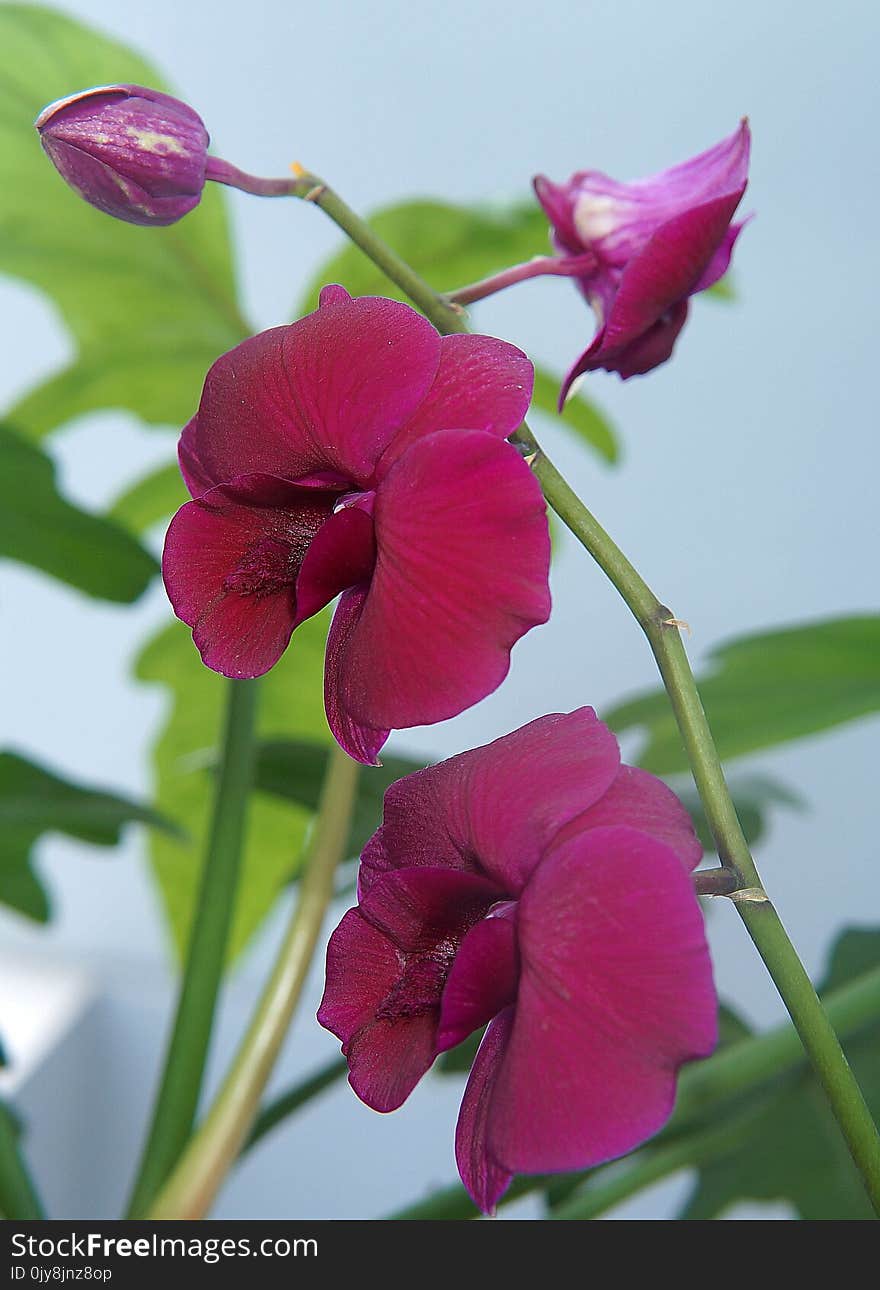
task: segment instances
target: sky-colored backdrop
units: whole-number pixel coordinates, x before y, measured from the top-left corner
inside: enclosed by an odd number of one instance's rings
[[[295,157],[323,174],[363,212],[405,196],[429,194],[464,201],[526,197],[536,170],[558,180],[589,166],[629,179],[661,169],[714,143],[748,113],[754,133],[752,178],[743,209],[757,212],[734,257],[738,303],[697,301],[673,361],[644,380],[590,377],[589,391],[620,427],[625,457],[619,470],[605,468],[549,422],[536,427],[579,491],[662,596],[694,629],[688,645],[697,664],[716,642],[744,631],[876,607],[876,374],[877,46],[880,12],[875,4],[742,0],[736,7],[689,0],[522,3],[477,0],[436,3],[249,0],[248,5],[84,0],[59,7],[138,47],[204,116],[218,154],[259,174],[282,174]],[[84,1214],[83,1188],[110,1212],[126,1136],[135,1138],[170,990],[165,938],[138,837],[113,856],[51,838],[39,852],[59,913],[49,931],[0,914],[0,947],[30,963],[88,966],[102,999],[89,1021],[103,1052],[105,1088],[82,1084],[82,1124],[94,1145],[82,1178],[55,1179],[59,1207]],[[149,787],[148,746],[163,714],[163,694],[126,679],[136,643],[169,612],[159,587],[135,611],[96,606],[39,576],[7,564],[0,567],[0,739],[74,774],[135,792]],[[232,1217],[372,1215],[453,1174],[452,1127],[458,1090],[428,1084],[398,1116],[380,1120],[341,1089],[239,1171],[218,1211]],[[864,722],[751,760],[787,781],[809,800],[807,812],[779,814],[758,858],[809,970],[820,973],[829,942],[843,924],[876,922],[876,724]],[[648,649],[612,591],[574,545],[564,541],[554,568],[555,617],[516,648],[511,678],[498,693],[452,723],[402,735],[397,745],[441,756],[487,740],[541,713],[592,703],[598,708],[655,682]],[[285,321],[318,260],[338,245],[334,229],[310,207],[231,195],[242,282],[252,318],[260,328]],[[167,458],[174,438],[111,412],[78,421],[50,441],[68,493],[83,504],[100,508],[151,463]],[[561,373],[586,344],[591,322],[573,287],[554,279],[526,285],[473,310],[476,327],[507,337]],[[1,281],[0,400],[4,405],[62,362],[68,346],[49,305],[29,288]],[[779,1018],[780,1006],[731,907],[709,917],[720,990],[760,1024]],[[226,1012],[226,1042],[232,1037],[281,925],[275,917],[239,972]],[[333,1043],[305,1016],[284,1054],[288,1074],[333,1051]],[[48,1066],[23,1095],[35,1112],[64,1094]],[[104,1139],[89,1119],[115,1097],[129,1128]],[[683,1181],[636,1212],[662,1214]],[[304,1183],[300,1165],[310,1150],[316,1175]],[[33,1149],[51,1156],[47,1129]]]

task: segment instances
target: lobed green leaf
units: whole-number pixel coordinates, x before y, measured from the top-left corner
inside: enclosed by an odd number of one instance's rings
[[[177,836],[176,827],[157,810],[106,790],[69,781],[51,771],[12,752],[0,752],[0,901],[37,921],[46,922],[50,915],[50,903],[45,887],[32,868],[33,850],[37,841],[47,832],[60,832],[93,845],[110,846],[119,843],[122,826],[131,823],[142,823],[169,836]]]
[[[64,499],[56,489],[54,464],[38,447],[0,423],[0,556],[34,567],[86,593],[105,600],[128,603],[138,598],[158,572],[158,563],[123,527],[111,520],[82,511]]]

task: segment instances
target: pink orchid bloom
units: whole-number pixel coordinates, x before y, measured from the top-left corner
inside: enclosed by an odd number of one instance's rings
[[[342,748],[357,760],[373,764],[391,729],[448,719],[494,691],[508,673],[510,649],[523,634],[549,617],[549,539],[544,498],[529,468],[506,438],[520,425],[530,402],[533,368],[521,350],[478,334],[443,337],[410,307],[382,298],[351,298],[341,286],[324,288],[318,310],[297,322],[258,334],[219,359],[208,372],[198,412],[183,431],[178,456],[192,498],[172,519],[165,545],[162,573],[175,613],[189,625],[206,666],[233,678],[255,677],[269,670],[283,654],[296,627],[342,593],[330,630],[325,666],[325,702],[329,725]]]
[[[717,1040],[717,1005],[702,917],[689,875],[702,854],[689,817],[673,793],[650,773],[621,764],[617,740],[588,707],[569,714],[546,716],[497,741],[401,779],[385,795],[384,822],[362,853],[358,906],[345,915],[328,944],[326,989],[317,1019],[341,1039],[355,1093],[372,1108],[386,1113],[400,1106],[437,1056],[488,1022],[464,1095],[458,1122],[456,1156],[461,1177],[477,1206],[490,1213],[516,1173],[542,1173],[586,1168],[624,1154],[655,1133],[672,1113],[678,1067],[712,1052]]]
[[[688,297],[713,285],[727,271],[735,241],[745,222],[731,223],[747,184],[751,133],[745,119],[736,132],[702,154],[652,177],[628,183],[618,182],[598,171],[578,172],[560,186],[541,175],[534,179],[535,191],[552,225],[552,241],[562,256],[595,255],[595,264],[575,279],[596,315],[597,329],[592,341],[564,379],[560,407],[577,376],[601,368],[618,372],[623,379],[650,371],[668,359],[688,315]]]

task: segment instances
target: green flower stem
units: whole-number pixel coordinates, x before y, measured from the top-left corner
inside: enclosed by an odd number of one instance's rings
[[[511,439],[526,455],[550,505],[609,578],[645,632],[669,697],[722,864],[736,871],[742,880],[736,906],[793,1020],[861,1175],[876,1212],[880,1215],[880,1136],[824,1010],[777,914],[766,895],[742,831],[725,779],[674,615],[657,598],[633,566],[547,458],[525,423]],[[336,194],[314,175],[305,175],[292,186],[293,194],[314,201],[409,297],[443,333],[467,331],[463,316],[402,261]]]
[[[239,880],[248,796],[252,780],[256,708],[259,689],[257,680],[227,682],[227,705],[221,761],[215,787],[213,813],[178,1006],[152,1122],[129,1208],[129,1217],[143,1217],[180,1156],[192,1130],[202,1086],[216,1003],[225,963]]]
[[[4,1103],[0,1102],[0,1214],[7,1219],[23,1221],[43,1219],[45,1215],[41,1202],[31,1179],[21,1151],[19,1130],[14,1115]]]
[[[205,1216],[248,1135],[262,1095],[296,1008],[334,889],[334,873],[346,847],[360,766],[335,747],[329,762],[296,908],[273,970],[233,1064],[211,1108],[149,1212],[150,1219],[199,1219]]]
[[[681,1143],[680,1161],[674,1169],[686,1167],[694,1162],[685,1143],[697,1144],[710,1122],[720,1129],[734,1121],[747,1097],[806,1067],[804,1049],[796,1030],[786,1022],[770,1031],[734,1042],[707,1060],[686,1066],[680,1073],[675,1113],[651,1150],[658,1153]],[[880,1019],[880,966],[830,993],[823,999],[829,1018],[840,1035],[847,1039]],[[452,1185],[390,1216],[395,1219],[465,1219],[477,1214],[472,1202],[462,1186]],[[525,1194],[541,1190],[560,1176],[518,1178],[500,1202],[503,1206]],[[571,1176],[571,1182],[576,1184],[620,1167],[616,1165]],[[647,1155],[640,1152],[627,1176],[645,1162],[645,1182],[626,1194],[631,1194],[657,1177],[648,1177]],[[609,1205],[625,1197],[619,1194]]]
[[[259,1113],[239,1154],[240,1158],[280,1123],[327,1089],[347,1076],[348,1066],[344,1058],[335,1057],[314,1073],[267,1104]]]

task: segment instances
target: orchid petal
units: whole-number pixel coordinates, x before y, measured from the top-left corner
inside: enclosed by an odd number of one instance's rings
[[[329,727],[340,747],[354,760],[367,765],[379,765],[378,754],[389,737],[390,727],[374,726],[353,717],[346,703],[347,693],[345,670],[350,639],[358,627],[369,589],[368,584],[362,584],[345,592],[340,599],[331,624],[326,648],[324,685],[325,709]],[[364,678],[364,684],[369,685],[369,678]]]
[[[319,309],[289,326],[273,328],[249,339],[218,359],[208,373],[197,415],[186,428],[182,450],[188,474],[218,484],[245,473],[266,472],[293,480],[316,475],[328,482],[367,484],[386,446],[411,417],[431,387],[440,362],[441,340],[433,326],[405,304],[373,297],[353,299],[330,292]]]
[[[404,866],[441,864],[461,868],[479,866],[509,894],[518,894],[558,831],[602,799],[619,773],[619,750],[615,737],[589,707],[571,713],[547,715],[496,741],[405,777],[390,787],[385,794],[384,823],[363,853],[360,878],[361,890],[366,892],[377,873]]]
[[[515,1001],[519,967],[515,928],[515,906],[509,902],[503,912],[490,914],[472,927],[461,942],[449,973],[442,997],[437,1042],[438,1051],[443,1051],[457,1045]]]
[[[509,343],[487,336],[469,334],[443,337],[439,367],[433,384],[415,413],[395,437],[384,454],[378,472],[380,479],[413,442],[441,430],[481,430],[505,439],[517,429],[528,412],[534,380],[534,367],[524,353]]]
[[[207,666],[232,678],[255,677],[269,670],[285,650],[297,620],[295,587],[298,570],[311,540],[331,514],[336,495],[314,489],[304,489],[269,475],[248,475],[214,489],[180,508],[169,525],[163,556],[163,578],[175,613],[193,629],[193,639]]]
[[[589,829],[562,842],[548,853],[521,899],[518,918],[521,972],[514,1027],[497,1075],[487,1121],[487,1142],[492,1155],[512,1172],[541,1172],[589,1167],[628,1152],[658,1130],[673,1110],[676,1072],[683,1062],[710,1054],[717,1040],[717,1006],[701,914],[690,880],[674,851],[645,834],[625,826]]]
[[[493,1213],[497,1203],[510,1184],[513,1174],[494,1157],[487,1140],[487,1122],[493,1108],[495,1085],[512,1029],[514,1009],[509,1007],[490,1024],[479,1047],[468,1081],[458,1117],[455,1144],[456,1160],[461,1178],[475,1204],[485,1213]]]
[[[510,649],[523,634],[549,617],[549,541],[545,508],[539,485],[514,448],[483,432],[436,433],[414,442],[392,468],[377,491],[374,515],[377,549],[376,568],[356,621],[351,614],[328,659],[328,677],[335,712],[353,724],[380,729],[429,724],[455,715],[496,689],[508,672]]]
[[[676,794],[662,780],[640,768],[621,764],[616,778],[603,796],[574,822],[565,833],[560,833],[557,840],[574,833],[593,828],[623,825],[631,826],[665,844],[675,852],[687,872],[691,872],[702,859],[703,848],[695,832],[692,820]]]
[[[435,1059],[436,1011],[390,1019],[378,1019],[375,1014],[400,977],[400,957],[393,943],[363,918],[357,909],[347,913],[329,941],[327,963],[327,984],[318,1015],[318,1022],[341,1038],[349,1066],[349,1082],[359,1097],[373,1109],[384,1112],[398,1109]]]

